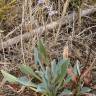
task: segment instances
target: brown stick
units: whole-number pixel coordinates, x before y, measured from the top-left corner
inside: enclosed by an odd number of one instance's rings
[[[54,28],[55,27],[60,23],[58,22],[62,22],[63,25],[69,22],[70,21],[71,23],[73,19],[72,15],[73,17],[73,14],[69,14],[71,15],[67,16],[61,20],[61,19],[46,25],[47,26],[42,26],[33,30],[32,32],[28,32],[23,34],[22,36],[23,40],[24,40],[31,37],[36,34],[38,33],[40,36],[45,30],[45,29],[49,30]],[[20,36],[21,35],[17,36],[8,40],[3,42],[3,47],[6,48],[19,42],[20,42],[21,39]],[[87,16],[85,15],[89,15],[95,12],[96,12],[96,8],[90,8],[92,9],[87,9],[82,11],[81,16],[82,17]],[[2,50],[1,43],[0,45],[0,50]],[[76,14],[75,12],[75,16],[76,18]]]

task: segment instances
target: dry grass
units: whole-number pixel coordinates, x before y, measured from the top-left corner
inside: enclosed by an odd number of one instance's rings
[[[72,56],[69,57],[72,63],[73,63],[77,60],[79,60],[85,66],[89,66],[93,62],[93,58],[96,58],[96,31],[95,33],[96,27],[96,6],[92,4],[92,6],[90,1],[83,2],[82,7],[78,11],[74,8],[69,5],[70,0],[66,0],[64,3],[65,0],[44,0],[46,1],[44,5],[40,4],[41,5],[38,5],[37,0],[20,0],[22,1],[17,0],[17,4],[11,12],[6,15],[6,20],[0,22],[1,27],[0,28],[5,31],[4,32],[0,34],[0,43],[1,41],[0,48],[0,67],[4,69],[9,71],[18,69],[18,65],[19,65],[23,63],[34,66],[33,55],[33,49],[36,45],[37,42],[40,38],[43,39],[45,45],[49,55],[51,59],[60,59],[63,54],[63,49],[67,42],[68,47],[71,52]],[[83,9],[92,8],[94,7],[95,10],[94,13],[87,16],[81,17],[81,13]],[[57,13],[53,15],[52,16],[48,15],[48,9],[45,8],[46,5],[48,7],[52,6],[53,4],[53,9],[57,11]],[[77,14],[78,15],[73,14],[72,19],[73,22],[68,21],[68,19],[67,18],[67,22],[63,23],[62,20],[63,19],[68,16],[69,14],[74,12],[74,10]],[[9,39],[9,43],[7,42],[9,45],[4,48],[5,41],[8,41]],[[94,63],[94,69],[95,70],[96,70],[96,66]],[[51,24],[49,25],[47,27],[47,24]],[[14,43],[11,45],[12,41]],[[24,37],[26,37],[26,41],[25,39]],[[59,24],[56,23],[60,22],[59,23]],[[28,35],[28,36],[25,35],[29,34]],[[15,39],[15,40],[12,39],[16,38]],[[82,13],[85,14],[87,13]]]

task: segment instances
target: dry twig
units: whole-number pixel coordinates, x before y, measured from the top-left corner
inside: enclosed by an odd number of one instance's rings
[[[47,26],[42,26],[33,30],[32,32],[29,32],[22,35],[23,40],[27,39],[33,36],[38,33],[40,36],[45,30],[46,29],[51,30],[52,29],[58,25],[61,20],[61,19],[56,21],[46,25]],[[21,39],[20,36],[21,35],[17,36],[8,40],[4,42],[3,43],[3,47],[6,48],[19,42],[20,42]],[[92,9],[87,9],[82,11],[81,16],[82,17],[87,16],[85,15],[89,15],[95,12],[96,12],[96,8],[90,8]],[[65,25],[67,22],[68,24],[69,19],[72,23],[73,17],[72,18],[73,14],[68,15],[70,16],[66,16],[66,17],[62,19],[62,24]],[[0,46],[0,50],[2,50],[2,46],[1,48]],[[76,14],[75,12],[75,16],[76,18]],[[1,43],[0,45],[1,46]]]

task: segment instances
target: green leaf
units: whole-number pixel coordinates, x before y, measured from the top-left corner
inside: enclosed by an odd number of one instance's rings
[[[34,55],[35,63],[40,65],[41,68],[43,72],[45,71],[44,67],[41,63],[40,59],[39,58],[39,54],[37,48],[34,48]]]
[[[45,93],[46,91],[44,83],[42,83],[37,86],[37,90],[36,91],[38,92]]]
[[[39,40],[38,45],[38,49],[42,55],[46,57],[47,53],[46,55],[46,51],[41,41],[42,40]]]
[[[58,67],[59,71],[60,69],[60,74],[59,72],[58,77],[56,81],[58,82],[58,86],[56,88],[58,89],[63,87],[62,84],[64,81],[64,77],[66,76],[67,72],[67,66],[66,62],[64,62],[60,63],[60,65]]]
[[[71,90],[65,89],[64,92],[65,94],[70,95],[72,94]]]
[[[64,77],[66,76],[67,70],[67,64],[62,64],[61,69],[61,77],[65,78]],[[65,62],[64,61],[64,63],[65,63]]]
[[[50,81],[49,82],[47,76],[48,78],[47,73],[47,72],[46,70],[44,74],[43,71],[41,75],[42,79],[42,83],[43,83],[46,90],[50,89],[49,88],[48,86]]]
[[[3,70],[1,70],[1,72],[3,75],[5,80],[11,83],[15,83],[18,82],[18,78],[17,78],[14,76],[10,74]]]
[[[41,78],[32,70],[33,69],[26,65],[21,65],[20,68],[21,72],[26,74],[29,75],[33,76],[39,80],[41,81]]]
[[[67,68],[69,64],[69,61],[67,60],[61,59],[56,65],[55,71],[55,75],[52,81],[53,82],[57,82],[55,83],[59,82],[60,83],[61,82],[62,84],[62,80],[63,82],[65,75],[66,77],[67,72]]]
[[[47,58],[47,53],[45,47],[44,47],[42,42],[40,41],[42,40],[39,40],[37,46],[38,44],[38,51],[39,51],[41,56],[44,61],[44,63],[48,65],[49,63],[48,56]]]
[[[88,87],[85,87],[81,88],[81,89],[80,93],[83,94],[91,91],[92,89]]]
[[[37,48],[34,48],[34,56],[35,64],[40,64],[41,63],[39,57],[38,51]]]
[[[26,86],[32,87],[36,87],[35,83],[34,85],[30,80],[29,81],[27,77],[23,76],[23,77],[18,78],[18,82],[23,85]]]
[[[67,72],[68,62],[64,60],[59,60],[61,61],[57,64],[60,66],[57,66],[60,71],[59,76],[60,74],[59,81],[65,80],[64,79],[65,75],[66,77]]]
[[[43,74],[42,77],[43,82],[46,89],[47,89],[48,85],[48,81],[46,77],[45,78],[45,74]]]
[[[20,69],[22,73],[29,75],[30,75],[34,74],[33,70],[28,66],[26,65],[20,65]]]
[[[53,78],[57,77],[56,66],[56,61],[54,59],[51,63],[51,70],[52,76]]]
[[[65,89],[64,90],[60,95],[60,96],[71,95],[72,95],[72,94],[71,90]]]
[[[30,83],[30,82],[27,77],[23,76],[23,77],[18,78],[18,82],[23,85],[28,86],[32,85]]]
[[[41,71],[35,71],[35,73],[39,75],[41,78],[44,73]]]
[[[45,76],[45,77],[48,81],[49,83],[52,79],[52,76],[51,71],[49,67],[46,67]]]

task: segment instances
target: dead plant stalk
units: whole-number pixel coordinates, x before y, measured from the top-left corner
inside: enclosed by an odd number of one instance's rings
[[[61,28],[62,24],[62,18],[63,20],[65,16],[69,5],[69,2],[72,0],[66,0],[66,2],[64,4],[63,10],[61,18],[58,29],[56,35],[55,40],[55,44],[58,38],[59,32]]]

